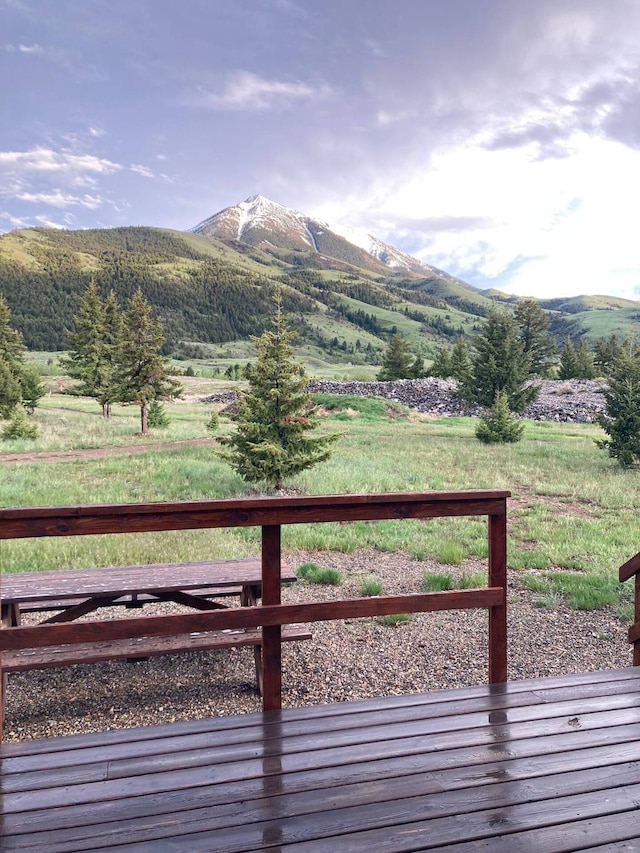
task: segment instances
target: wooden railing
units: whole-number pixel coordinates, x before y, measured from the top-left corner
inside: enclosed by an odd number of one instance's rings
[[[625,582],[635,576],[634,607],[634,623],[630,628],[628,634],[629,643],[633,645],[633,666],[640,666],[640,553],[638,553],[619,568],[619,578],[620,582]]]
[[[506,527],[508,490],[470,491],[291,497],[267,497],[246,499],[16,508],[0,509],[0,539],[163,531],[187,529],[258,526],[262,528],[262,605],[166,616],[148,616],[98,621],[11,627],[0,630],[0,667],[2,651],[58,645],[229,629],[263,627],[263,710],[281,708],[281,626],[297,622],[310,622],[394,614],[487,607],[489,615],[489,683],[499,683],[507,680],[506,591]],[[488,586],[484,588],[291,604],[281,604],[281,526],[291,524],[393,519],[424,519],[461,516],[488,516]]]

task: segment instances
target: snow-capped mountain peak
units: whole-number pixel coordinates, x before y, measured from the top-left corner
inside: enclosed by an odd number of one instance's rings
[[[384,267],[426,276],[435,274],[442,275],[442,271],[437,270],[404,253],[365,231],[330,225],[272,201],[259,193],[234,206],[228,207],[199,223],[191,231],[223,239],[239,241],[270,251],[274,249],[312,252],[346,263],[383,272]]]

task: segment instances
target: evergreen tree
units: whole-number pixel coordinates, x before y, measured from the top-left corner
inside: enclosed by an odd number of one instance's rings
[[[459,338],[456,342],[451,352],[450,361],[450,374],[457,382],[459,386],[468,383],[473,371],[473,365],[469,351],[464,339]]]
[[[548,333],[550,322],[549,316],[534,299],[523,299],[517,305],[514,311],[514,316],[518,326],[523,347],[523,353],[530,359],[530,372],[535,375],[542,376],[547,376],[557,348],[555,338]]]
[[[25,349],[21,334],[10,326],[11,314],[8,305],[4,297],[0,296],[0,356],[5,362],[14,375],[20,374],[24,361],[24,357]]]
[[[60,360],[71,377],[78,380],[77,393],[96,399],[102,406],[103,416],[109,417],[111,413],[111,405],[117,399],[119,388],[117,373],[118,354],[122,330],[122,319],[115,295],[112,290],[105,303],[101,300],[97,285],[93,281],[87,289],[80,304],[79,313],[74,319],[76,330],[67,334],[70,349],[69,356]]]
[[[417,379],[422,378],[425,374],[424,358],[421,354],[416,354],[415,359],[410,369],[410,377],[408,378]]]
[[[25,363],[25,349],[21,334],[10,326],[11,315],[5,299],[0,296],[0,415],[5,418],[12,417],[15,406],[21,403],[32,414],[44,392],[44,388],[35,365]]]
[[[567,338],[560,355],[559,378],[563,380],[575,378],[577,370],[577,361],[575,348],[570,338]]]
[[[475,431],[476,437],[482,442],[487,444],[494,443],[515,443],[521,439],[525,425],[512,417],[509,407],[508,395],[504,392],[497,392],[494,403],[489,412],[481,417]]]
[[[510,411],[523,412],[529,404],[537,399],[539,388],[526,382],[530,376],[530,359],[524,352],[517,325],[513,316],[509,311],[493,307],[489,312],[487,319],[480,333],[476,336],[472,370],[468,378],[459,385],[459,395],[468,402],[487,407],[493,406],[497,392],[506,392]]]
[[[238,413],[232,416],[237,425],[236,433],[217,440],[226,448],[218,452],[247,482],[265,482],[270,489],[281,489],[285,479],[328,459],[331,454],[330,445],[339,437],[335,434],[312,438],[305,434],[317,427],[318,419],[307,389],[307,380],[301,367],[294,362],[291,344],[293,334],[288,328],[282,312],[281,296],[277,294],[273,330],[266,331],[258,338],[254,338],[257,352],[257,362],[244,371],[249,383],[249,390],[241,392]]]
[[[593,356],[591,349],[585,339],[581,340],[579,345],[576,349],[571,339],[567,339],[561,353],[559,376],[560,379],[591,379],[595,377],[597,372],[594,365]]]
[[[149,404],[148,408],[147,423],[150,428],[164,428],[168,426],[170,422],[169,417],[162,403],[158,399],[153,399]]]
[[[594,365],[593,354],[586,340],[582,338],[576,352],[576,378],[585,379],[591,379],[595,378],[597,372]]]
[[[438,378],[449,378],[452,374],[452,370],[450,353],[448,349],[444,347],[440,347],[437,351],[429,370],[429,375]]]
[[[623,350],[628,344],[626,340],[620,341],[615,333],[612,333],[609,338],[597,340],[594,346],[594,365],[599,376],[604,376],[608,375],[618,357],[622,354]]]
[[[34,364],[25,364],[20,375],[19,380],[21,392],[22,404],[29,414],[33,413],[39,401],[44,394],[45,389],[39,373]]]
[[[121,344],[119,351],[118,374],[120,381],[120,392],[117,398],[123,402],[135,403],[140,406],[141,420],[141,434],[148,434],[148,406],[152,400],[173,399],[181,393],[182,389],[179,383],[170,377],[168,364],[169,360],[161,355],[164,339],[161,322],[151,316],[150,307],[139,289],[132,296],[125,314]]]
[[[2,429],[2,438],[6,440],[25,439],[35,439],[38,435],[38,426],[34,423],[29,423],[25,410],[21,405],[16,405],[11,412],[8,422]]]
[[[16,377],[9,364],[4,358],[0,356],[0,416],[6,419],[10,418],[14,410],[21,400],[21,387]]]
[[[391,339],[384,356],[381,369],[376,377],[380,381],[392,381],[400,379],[411,378],[412,367],[414,360],[408,343],[401,333],[395,333]]]
[[[609,437],[605,439],[595,441],[599,446],[607,450],[610,456],[616,459],[623,468],[637,467],[640,462],[640,352],[633,353],[625,349],[616,360],[611,372],[608,389],[604,394],[606,406],[605,413],[597,420]]]

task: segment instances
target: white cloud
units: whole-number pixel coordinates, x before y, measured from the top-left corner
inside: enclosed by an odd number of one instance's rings
[[[382,236],[392,242],[410,244],[418,257],[473,280],[484,279],[487,287],[495,284],[516,293],[536,296],[604,292],[629,293],[632,286],[640,284],[640,247],[636,234],[636,206],[640,191],[640,153],[618,143],[576,133],[567,142],[567,157],[542,160],[534,143],[513,150],[489,150],[470,144],[438,154],[424,171],[413,174],[408,181],[389,191],[370,213],[379,221],[403,223]],[[461,227],[423,230],[425,220],[437,224],[438,218],[461,223]]]
[[[83,196],[75,196],[71,194],[62,192],[61,190],[56,190],[52,192],[41,192],[37,193],[23,192],[17,193],[16,196],[19,200],[34,203],[48,205],[61,208],[77,205],[89,209],[96,209],[103,205],[103,200],[99,197],[86,194]]]
[[[22,53],[34,55],[40,55],[44,54],[45,50],[42,46],[38,44],[34,44],[30,45],[19,44],[18,51]]]
[[[45,227],[56,229],[62,229],[65,227],[61,223],[54,221],[43,215],[39,215],[34,218],[40,226]]]
[[[201,91],[191,101],[194,105],[208,107],[213,109],[246,110],[264,110],[284,106],[290,103],[305,100],[316,100],[331,95],[331,89],[327,86],[314,87],[302,82],[290,82],[266,79],[248,71],[238,71],[232,76],[223,92],[219,94]]]
[[[131,164],[129,168],[132,172],[148,178],[154,178],[155,176],[154,172],[146,166],[139,164]]]
[[[34,172],[60,172],[75,173],[90,172],[102,174],[112,174],[122,169],[121,165],[106,159],[87,154],[75,154],[67,150],[55,151],[49,148],[35,147],[28,151],[0,151],[0,169],[4,168],[23,173]]]

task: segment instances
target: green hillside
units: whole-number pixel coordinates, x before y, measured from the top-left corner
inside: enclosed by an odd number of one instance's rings
[[[282,286],[286,311],[291,312],[301,347],[325,363],[378,364],[391,335],[398,330],[427,358],[440,346],[452,343],[458,335],[472,335],[494,302],[514,304],[517,298],[489,290],[482,292],[444,273],[427,277],[389,270],[357,248],[348,256],[343,245],[339,262],[326,255],[282,248],[270,253],[238,241],[225,241],[193,233],[146,227],[75,231],[46,229],[17,230],[0,236],[0,293],[8,302],[14,325],[21,331],[28,349],[50,351],[66,349],[66,330],[71,328],[80,300],[90,281],[95,281],[105,296],[112,288],[123,305],[139,286],[164,324],[168,351],[185,358],[193,355],[198,343],[215,345],[245,340],[266,328],[273,308],[273,289],[277,283]],[[567,336],[597,338],[638,329],[640,303],[606,297],[578,297],[540,302],[552,317],[552,330],[562,342]]]

